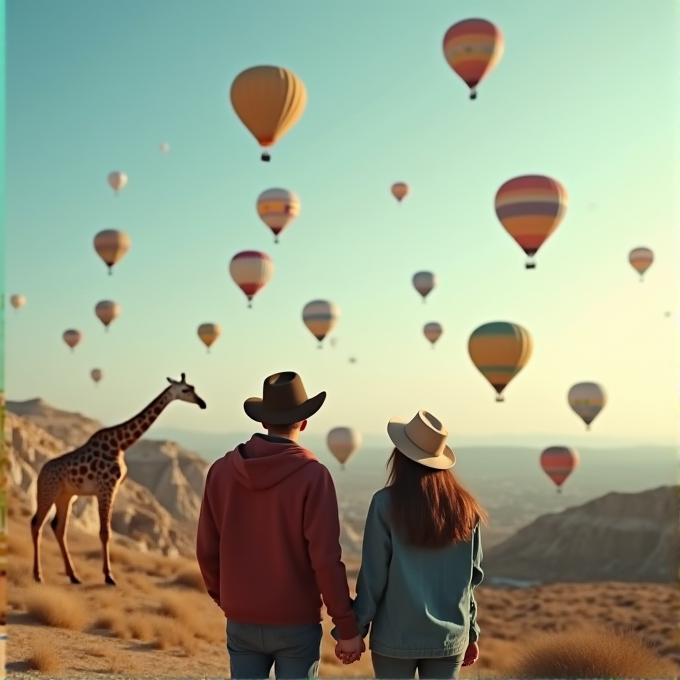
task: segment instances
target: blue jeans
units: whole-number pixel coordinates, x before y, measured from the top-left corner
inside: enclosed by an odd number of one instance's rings
[[[372,662],[376,679],[407,680],[415,678],[415,672],[418,671],[419,680],[457,680],[464,658],[464,653],[454,656],[419,659],[412,659],[388,657],[371,652]]]
[[[289,626],[259,625],[228,620],[226,630],[232,680],[268,680],[273,665],[276,679],[284,680],[300,680],[318,677],[323,632],[321,624]]]

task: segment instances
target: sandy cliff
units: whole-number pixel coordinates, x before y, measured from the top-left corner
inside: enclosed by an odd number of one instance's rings
[[[493,577],[525,581],[558,582],[600,582],[605,581],[667,583],[677,582],[679,545],[678,534],[678,512],[679,486],[657,488],[639,493],[611,493],[582,505],[553,514],[543,515],[508,539],[488,551],[484,557],[484,569],[489,582]]]

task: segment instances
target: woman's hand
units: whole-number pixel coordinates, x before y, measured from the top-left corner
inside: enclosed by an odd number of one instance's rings
[[[470,666],[474,664],[478,659],[479,655],[479,647],[477,642],[470,642],[466,649],[462,666]]]

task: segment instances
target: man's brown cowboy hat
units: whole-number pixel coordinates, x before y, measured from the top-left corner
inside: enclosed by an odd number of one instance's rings
[[[297,373],[291,371],[274,374],[265,379],[263,385],[263,398],[251,397],[244,402],[244,410],[249,417],[257,422],[275,425],[286,425],[296,423],[307,419],[317,412],[325,402],[326,392],[322,392],[309,399],[301,379]]]

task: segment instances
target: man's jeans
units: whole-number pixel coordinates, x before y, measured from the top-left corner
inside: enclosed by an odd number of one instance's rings
[[[318,677],[323,632],[321,624],[289,626],[259,625],[228,620],[226,629],[227,635],[227,647],[229,654],[232,680],[267,680],[274,664],[275,678],[283,680],[300,680]]]

